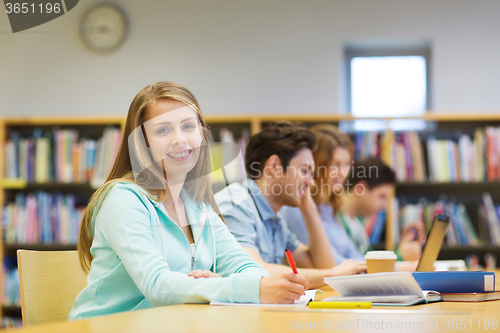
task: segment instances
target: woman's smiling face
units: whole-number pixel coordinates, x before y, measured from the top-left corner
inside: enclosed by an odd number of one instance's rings
[[[155,162],[162,167],[167,177],[186,174],[193,169],[197,162],[200,154],[200,146],[203,140],[202,132],[197,113],[190,107],[179,101],[167,99],[163,99],[148,107],[146,111],[146,120],[144,127],[146,134],[146,138],[152,155]]]

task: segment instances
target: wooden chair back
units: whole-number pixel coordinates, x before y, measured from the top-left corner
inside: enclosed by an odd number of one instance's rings
[[[17,254],[23,326],[59,321],[67,321],[69,313],[76,297],[79,293],[87,284],[86,276],[80,265],[77,251],[40,251],[18,250]]]

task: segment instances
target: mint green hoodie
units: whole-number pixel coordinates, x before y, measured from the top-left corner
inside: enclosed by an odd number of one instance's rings
[[[212,300],[227,302],[242,302],[259,303],[260,279],[269,274],[245,252],[208,204],[194,202],[184,189],[181,193],[196,245],[195,256],[191,257],[188,239],[178,225],[169,218],[163,205],[146,196],[144,190],[135,184],[120,183],[113,186],[102,203],[97,215],[93,216],[93,242],[90,252],[94,258],[87,279],[87,285],[77,297],[69,315],[70,320],[158,306],[185,303],[206,303]],[[210,270],[219,274],[223,278],[206,278],[194,279],[186,274],[195,269]]]

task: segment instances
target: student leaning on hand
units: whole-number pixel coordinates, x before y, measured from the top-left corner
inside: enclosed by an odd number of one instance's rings
[[[212,192],[209,175],[211,170],[208,146],[212,136],[206,126],[197,101],[190,91],[178,84],[170,82],[160,82],[142,89],[131,103],[119,152],[106,183],[94,193],[84,215],[79,236],[78,249],[81,265],[88,274],[87,285],[77,297],[69,315],[71,320],[106,314],[181,303],[206,303],[210,301],[264,303],[291,303],[300,297],[309,286],[305,278],[290,271],[269,275],[237,242],[218,215],[219,211]]]

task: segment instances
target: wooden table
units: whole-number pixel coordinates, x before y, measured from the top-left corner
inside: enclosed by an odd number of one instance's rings
[[[31,332],[44,333],[117,332],[121,333],[132,332],[267,332],[311,331],[314,327],[321,331],[362,332],[500,332],[500,301],[472,303],[443,302],[405,307],[375,307],[365,310],[313,310],[306,307],[285,308],[273,307],[241,307],[198,305],[184,305],[168,306],[98,317],[87,320],[48,324],[24,328],[19,331],[25,333]],[[318,294],[316,298],[320,300],[337,294],[330,287],[324,287],[325,294]],[[500,284],[498,280],[496,286],[498,291]]]

